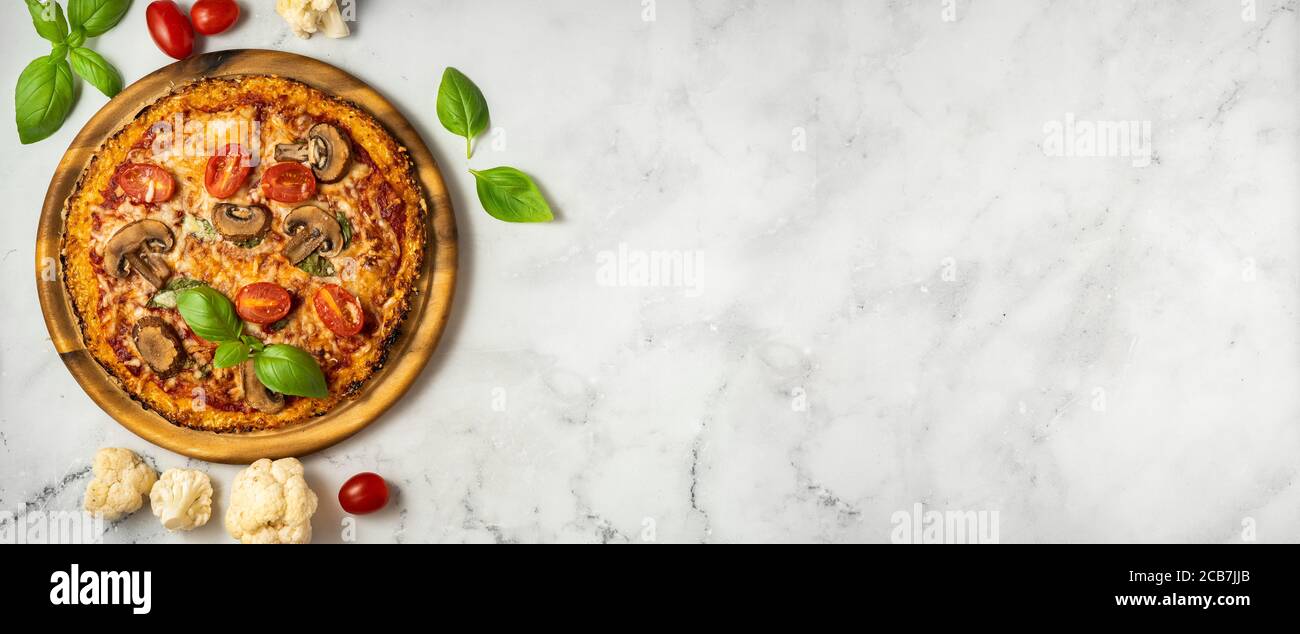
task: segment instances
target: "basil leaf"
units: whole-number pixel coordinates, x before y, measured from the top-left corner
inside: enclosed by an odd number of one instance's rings
[[[283,344],[271,344],[254,357],[254,368],[257,378],[268,388],[281,394],[314,398],[325,398],[329,394],[324,374],[313,356],[298,348]]]
[[[89,38],[101,35],[117,25],[125,15],[131,4],[130,0],[69,0],[68,17],[70,22],[73,27],[81,26]]]
[[[470,170],[476,179],[478,197],[485,210],[493,217],[508,222],[546,222],[553,219],[553,213],[549,205],[532,179],[526,174],[512,167],[498,167],[483,171]]]
[[[254,352],[261,352],[265,347],[263,343],[255,337],[248,335],[241,335],[240,340],[250,348]]]
[[[326,258],[317,253],[314,253],[297,264],[298,268],[316,277],[330,277],[334,276],[336,272],[332,263]]]
[[[269,333],[273,333],[282,330],[291,323],[291,317],[286,317],[265,327],[264,330]]]
[[[452,133],[466,138],[467,159],[472,157],[472,140],[487,128],[489,121],[489,112],[487,103],[481,91],[468,77],[453,67],[448,67],[444,72],[439,89],[436,105],[437,116],[444,127]]]
[[[176,296],[178,291],[205,285],[204,283],[190,278],[178,277],[169,282],[163,290],[153,296],[148,304],[149,307],[174,309],[177,307]]]
[[[86,35],[84,29],[80,27],[74,27],[70,32],[64,43],[69,47],[80,47],[84,45],[86,39]]]
[[[66,118],[71,108],[73,96],[72,73],[67,60],[48,57],[39,57],[31,62],[19,76],[15,93],[17,126],[21,144],[30,144],[48,137],[58,130]]]
[[[191,278],[177,277],[169,282],[165,288],[166,290],[177,291],[206,285],[202,282]]]
[[[182,231],[190,235],[203,242],[216,242],[220,237],[211,223],[206,219],[192,215],[186,214],[182,223]]]
[[[92,84],[105,95],[111,98],[117,94],[123,88],[123,79],[118,70],[97,53],[89,48],[75,47],[70,50],[70,57],[73,70],[80,76]]]
[[[199,286],[178,292],[176,297],[177,309],[187,324],[199,337],[210,342],[224,342],[237,340],[242,330],[242,323],[236,316],[233,304],[224,295],[209,286]]]
[[[336,219],[340,225],[343,242],[343,244],[340,250],[347,248],[351,241],[354,234],[354,231],[352,226],[346,215],[339,211],[336,215]]]
[[[43,3],[37,0],[26,0],[26,4],[32,19],[35,28],[39,36],[53,43],[59,43],[65,40],[69,31],[68,23],[60,5],[53,0]]]
[[[227,341],[218,346],[213,358],[213,367],[220,369],[233,367],[242,363],[248,358],[250,351],[249,345],[241,341]]]
[[[241,241],[233,242],[237,246],[246,249],[251,249],[263,243],[264,237],[257,236]]]

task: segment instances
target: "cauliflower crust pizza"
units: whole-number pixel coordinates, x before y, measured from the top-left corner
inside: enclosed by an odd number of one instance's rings
[[[353,105],[298,82],[271,75],[203,79],[179,88],[151,105],[107,140],[90,161],[66,204],[62,253],[66,283],[89,352],[132,397],[175,424],[200,430],[231,432],[278,429],[325,413],[355,394],[382,365],[406,315],[424,256],[426,203],[407,153],[377,121]],[[247,349],[248,361],[214,359],[222,339],[191,322],[186,294],[218,299],[204,308],[220,317],[220,302],[235,309],[224,316],[239,328],[231,347]],[[314,360],[325,380],[306,396],[294,396],[271,389]],[[252,359],[261,350],[282,352],[298,365],[266,371]]]

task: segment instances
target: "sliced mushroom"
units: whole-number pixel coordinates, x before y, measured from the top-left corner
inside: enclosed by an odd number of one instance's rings
[[[318,207],[311,205],[306,205],[292,210],[284,219],[285,232],[290,238],[284,247],[283,254],[292,264],[297,264],[317,251],[324,257],[332,257],[338,255],[343,245],[342,229],[337,219]]]
[[[300,161],[311,167],[318,181],[325,183],[331,183],[341,179],[346,172],[351,158],[351,148],[347,137],[336,126],[326,123],[318,123],[309,129],[306,139],[296,143],[276,145],[274,157],[278,161]]]
[[[159,220],[145,219],[128,224],[117,232],[105,246],[104,265],[111,274],[119,278],[124,278],[132,271],[137,272],[156,288],[162,289],[170,274],[167,265],[158,258],[149,258],[147,254],[169,251],[174,245],[174,239],[170,228]]]
[[[215,204],[212,210],[211,219],[214,228],[227,240],[239,242],[261,237],[269,231],[271,214],[266,208],[260,205],[238,205],[226,203]]]
[[[253,359],[249,359],[241,364],[240,378],[245,400],[257,411],[269,414],[279,413],[285,406],[285,397],[281,394],[273,392],[267,389],[256,376]]]
[[[145,363],[160,377],[165,379],[174,376],[180,371],[187,356],[180,339],[173,328],[158,316],[146,316],[136,323],[133,330],[133,337],[137,351]]]

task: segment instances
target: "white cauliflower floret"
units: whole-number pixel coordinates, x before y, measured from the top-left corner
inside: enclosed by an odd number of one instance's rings
[[[153,514],[161,519],[163,526],[169,530],[190,530],[205,525],[209,520],[211,515],[213,490],[209,476],[197,469],[167,469],[153,486],[149,496]]]
[[[225,516],[225,528],[231,536],[243,543],[309,543],[312,534],[310,520],[317,507],[317,497],[305,482],[303,466],[296,458],[284,458],[273,462],[268,459],[258,460],[235,476],[231,489],[230,505]]]
[[[139,509],[143,504],[142,497],[147,496],[157,477],[156,472],[141,460],[137,454],[125,448],[102,448],[96,454],[93,461],[93,477],[88,486],[84,498],[84,508],[88,513],[102,515],[107,521],[114,521]]]
[[[349,35],[350,31],[335,0],[276,0],[276,10],[288,24],[298,37],[306,39],[318,31],[331,38],[340,38]]]

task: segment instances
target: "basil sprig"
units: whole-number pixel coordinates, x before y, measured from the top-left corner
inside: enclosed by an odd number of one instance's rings
[[[60,128],[71,110],[75,96],[73,74],[79,75],[111,99],[123,88],[123,78],[116,68],[95,51],[84,46],[86,38],[101,35],[119,23],[130,6],[130,0],[69,0],[68,16],[56,1],[25,0],[34,27],[39,36],[51,43],[51,53],[33,60],[20,75],[15,90],[15,114],[20,143],[30,144],[48,137]]]
[[[509,222],[531,223],[552,221],[554,216],[550,206],[534,181],[529,175],[513,167],[503,166],[480,171],[469,169],[476,181],[476,191],[483,207],[492,217]],[[448,67],[444,72],[437,98],[437,112],[440,122],[448,131],[466,138],[467,148],[467,160],[472,157],[472,140],[489,126],[489,114],[487,102],[476,85],[456,68]]]
[[[257,378],[269,389],[281,394],[314,398],[328,397],[328,389],[323,372],[314,357],[299,348],[285,344],[266,345],[254,337],[243,334],[243,323],[238,317],[230,300],[213,288],[205,285],[176,291],[176,307],[190,328],[201,338],[219,344],[213,358],[213,366],[217,368],[235,367],[252,357]]]
[[[467,159],[472,158],[472,140],[487,128],[489,121],[489,112],[486,100],[478,87],[466,76],[455,68],[449,67],[444,71],[437,98],[436,109],[439,120],[447,130],[466,139],[466,151]]]
[[[493,217],[503,221],[525,223],[549,221],[553,219],[553,213],[549,205],[532,179],[526,174],[515,168],[503,166],[482,171],[469,170],[475,177],[478,196],[485,210]]]

